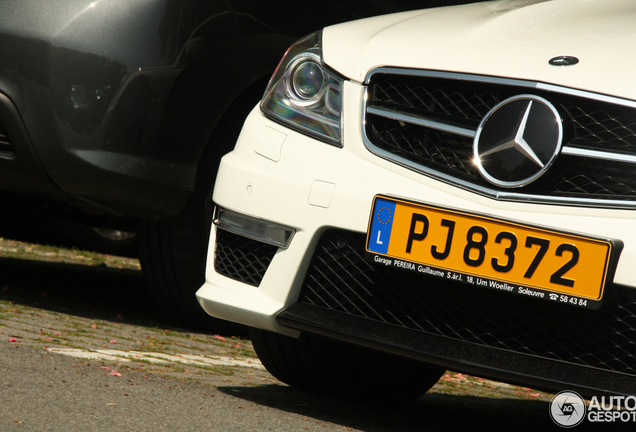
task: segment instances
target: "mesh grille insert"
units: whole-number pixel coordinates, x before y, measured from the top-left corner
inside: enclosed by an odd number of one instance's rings
[[[217,229],[216,234],[215,259],[214,264],[216,271],[225,276],[244,283],[257,287],[259,286],[278,248],[275,246],[247,238],[221,229]]]
[[[636,375],[636,303],[621,296],[615,304],[607,304],[597,311],[584,310],[442,280],[378,265],[363,260],[365,235],[332,229],[324,234],[317,248],[306,277],[299,302],[391,325],[519,353],[612,371]]]

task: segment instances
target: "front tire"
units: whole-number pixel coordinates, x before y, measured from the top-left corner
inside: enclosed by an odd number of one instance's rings
[[[304,333],[297,339],[266,331],[250,328],[249,332],[254,348],[264,366],[279,380],[299,389],[347,399],[360,400],[368,402],[400,403],[409,402],[418,398],[428,391],[446,371],[414,360],[335,341],[308,333]]]

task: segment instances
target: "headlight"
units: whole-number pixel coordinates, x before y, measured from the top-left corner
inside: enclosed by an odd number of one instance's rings
[[[300,40],[290,47],[278,66],[267,88],[261,104],[261,110],[267,116],[290,127],[334,145],[341,146],[342,123],[341,108],[341,99],[342,79],[323,65],[321,54],[320,40],[321,32],[316,32]]]

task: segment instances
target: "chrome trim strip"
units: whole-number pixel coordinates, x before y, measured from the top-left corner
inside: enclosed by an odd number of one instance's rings
[[[424,117],[407,114],[402,113],[396,110],[380,108],[370,106],[366,109],[368,113],[381,116],[395,120],[413,124],[429,128],[447,132],[467,137],[474,138],[476,134],[475,130],[468,129],[459,127],[433,120],[428,119]]]
[[[616,97],[580,90],[539,82],[517,79],[485,76],[481,75],[429,70],[418,70],[393,67],[379,67],[368,72],[363,83],[367,86],[373,76],[380,73],[410,76],[451,79],[465,81],[483,82],[493,84],[499,84],[519,87],[534,88],[542,90],[560,93],[629,107],[636,108],[636,101],[628,100]]]
[[[367,136],[365,127],[369,95],[367,86],[363,93],[362,116],[362,139],[365,146],[371,153],[390,162],[440,181],[493,199],[512,202],[576,206],[600,208],[636,209],[636,201],[632,201],[608,199],[586,199],[566,197],[558,197],[535,195],[495,190],[468,182],[426,167],[384,150],[372,143]],[[431,71],[410,71],[415,73],[408,73],[404,69],[392,68],[378,68],[368,74],[364,83],[368,84],[370,78],[376,73],[395,73],[406,75],[441,77],[466,80],[473,79],[483,82],[507,84],[512,85],[527,84],[522,87],[538,87],[537,83],[497,78],[489,79],[483,76]],[[589,93],[575,90],[571,92],[561,91],[561,92],[636,108],[636,102]],[[566,154],[579,153],[575,156],[581,156],[579,150],[572,147],[564,146],[561,151]],[[561,87],[545,85],[542,89],[551,89],[552,91],[569,90]],[[612,157],[615,153],[596,152]],[[636,164],[636,156],[633,160]]]
[[[452,79],[466,81],[484,82],[507,85],[527,87],[537,87],[538,83],[530,81],[484,76],[480,75],[430,70],[424,70],[408,69],[392,67],[380,67],[370,71],[365,77],[364,84],[368,85],[373,75],[380,73],[398,75],[407,75],[421,77]]]
[[[543,83],[537,83],[536,88],[542,90],[560,93],[578,97],[600,101],[616,105],[620,105],[632,108],[636,108],[636,101],[628,100],[616,97],[579,90],[566,88],[560,86]]]
[[[296,232],[296,229],[233,211],[215,205],[212,223],[218,228],[245,237],[284,249],[288,248]]]
[[[623,162],[636,164],[636,156],[617,153],[605,152],[593,150],[583,149],[574,147],[564,146],[561,153],[567,155],[583,157],[587,157],[597,159],[601,159],[611,161]]]

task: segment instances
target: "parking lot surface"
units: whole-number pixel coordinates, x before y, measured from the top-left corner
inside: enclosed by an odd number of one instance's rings
[[[243,329],[234,325],[205,331],[186,328],[161,316],[148,296],[136,260],[37,246],[2,240],[0,246],[0,330],[0,396],[4,402],[0,408],[0,430],[119,431],[170,430],[383,431],[455,430],[474,427],[476,422],[490,425],[487,430],[534,430],[538,427],[558,430],[547,415],[550,395],[535,390],[498,383],[449,371],[428,394],[408,406],[371,406],[308,394],[293,389],[278,381],[262,368]],[[591,430],[583,425],[576,430]]]

